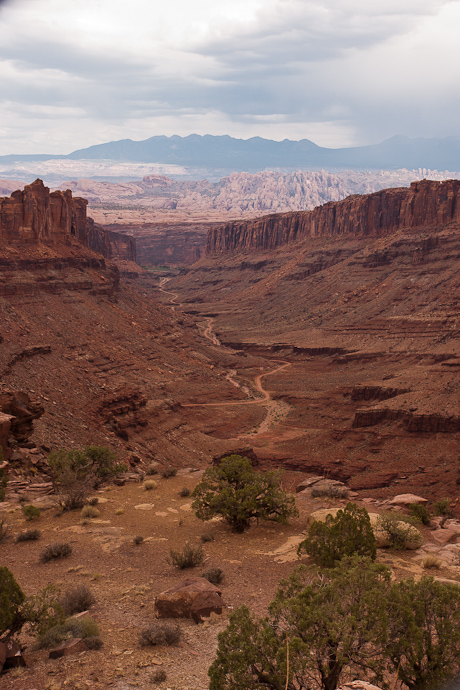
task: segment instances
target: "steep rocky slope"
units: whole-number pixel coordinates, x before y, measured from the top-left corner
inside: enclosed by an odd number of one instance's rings
[[[456,180],[443,183],[425,182],[413,184],[410,189],[389,190],[362,197],[354,197],[304,213],[276,215],[249,222],[228,224],[209,233],[208,246],[210,253],[171,284],[191,312],[213,316],[219,340],[252,354],[264,354],[291,364],[269,380],[275,397],[292,406],[286,420],[275,423],[264,444],[259,436],[260,451],[288,466],[321,470],[340,478],[353,478],[354,487],[385,486],[393,480],[433,491],[456,492],[460,410],[457,392],[460,367],[460,324],[457,311],[460,300],[460,229],[458,205],[460,186]]]

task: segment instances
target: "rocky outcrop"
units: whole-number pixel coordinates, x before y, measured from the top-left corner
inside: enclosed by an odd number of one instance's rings
[[[155,606],[158,618],[193,618],[197,624],[213,612],[219,615],[227,608],[221,597],[223,591],[204,578],[197,577],[189,578],[158,595],[155,599]]]
[[[207,254],[250,249],[272,249],[296,240],[308,237],[333,236],[385,236],[401,228],[434,227],[460,220],[460,181],[454,180],[439,182],[424,180],[412,183],[409,189],[405,188],[388,189],[367,195],[352,195],[341,201],[328,203],[311,211],[269,215],[252,221],[233,222],[214,228],[208,233]]]
[[[38,402],[31,399],[27,393],[20,391],[14,392],[4,392],[0,393],[0,429],[1,431],[3,419],[3,434],[0,438],[6,457],[9,453],[6,441],[3,437],[6,431],[6,436],[11,435],[15,441],[21,443],[28,440],[33,431],[33,421],[43,415],[45,411],[43,406]]]
[[[353,427],[367,427],[372,426],[389,421],[401,421],[407,430],[413,432],[438,433],[452,433],[460,431],[460,416],[455,414],[447,415],[438,413],[424,414],[417,413],[411,410],[373,407],[368,409],[360,409],[355,412],[353,423]]]
[[[88,230],[87,237],[87,241],[88,245],[92,250],[101,254],[107,259],[112,260],[119,260],[136,262],[136,242],[134,238],[130,236],[108,230],[95,223],[92,218],[87,218],[87,225]]]

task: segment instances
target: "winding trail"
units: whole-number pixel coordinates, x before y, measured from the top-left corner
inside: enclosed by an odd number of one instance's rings
[[[264,373],[257,375],[254,379],[254,384],[256,389],[263,397],[256,399],[241,401],[202,403],[182,403],[182,407],[220,407],[250,405],[265,405],[267,409],[267,413],[263,421],[254,429],[248,433],[238,436],[246,438],[267,432],[271,424],[287,416],[290,407],[286,402],[273,400],[271,394],[263,385],[262,380],[266,377],[270,376],[286,368],[291,366],[291,363],[284,360],[271,360],[277,362],[278,366]],[[214,319],[211,317],[206,317],[206,326],[201,334],[207,339],[211,341],[213,345],[223,347],[213,330],[213,323]],[[160,279],[159,287],[160,291],[166,294],[172,295],[170,302],[172,310],[181,304],[176,302],[179,296],[177,293],[165,290],[163,286],[171,279],[165,277]],[[240,389],[241,386],[232,378],[237,373],[232,371],[226,377],[228,381]]]

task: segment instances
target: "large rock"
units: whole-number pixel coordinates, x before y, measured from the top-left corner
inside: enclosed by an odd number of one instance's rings
[[[0,447],[2,450],[4,458],[6,458],[8,453],[7,440],[11,426],[11,422],[15,418],[11,415],[0,412]]]
[[[7,670],[11,668],[23,667],[26,666],[26,663],[21,650],[18,644],[14,640],[10,640],[4,644],[5,659],[3,665],[3,670]]]
[[[201,621],[204,617],[208,617],[213,612],[218,614],[222,614],[226,607],[221,595],[222,591],[217,587],[204,578],[197,577],[195,578],[188,578],[177,585],[161,593],[155,599],[155,606],[159,618],[192,618],[197,622]]]
[[[395,496],[390,502],[391,505],[403,506],[407,506],[413,504],[420,505],[428,503],[428,500],[422,497],[413,494],[407,493],[408,494],[403,494]]]
[[[45,411],[43,406],[37,401],[32,400],[28,394],[22,391],[5,391],[0,394],[0,412],[10,417],[10,428],[9,433],[20,443],[25,441],[29,438],[33,431],[33,421],[43,415]]]

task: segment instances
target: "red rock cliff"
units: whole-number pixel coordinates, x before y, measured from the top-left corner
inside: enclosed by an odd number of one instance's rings
[[[449,180],[442,182],[424,180],[410,184],[410,188],[399,188],[383,190],[369,195],[354,195],[338,202],[330,202],[311,211],[295,212],[265,216],[252,221],[237,221],[211,229],[208,234],[207,243],[207,254],[247,249],[271,249],[304,237],[335,235],[380,236],[389,234],[397,229],[424,226],[436,226],[460,219],[460,180]]]

